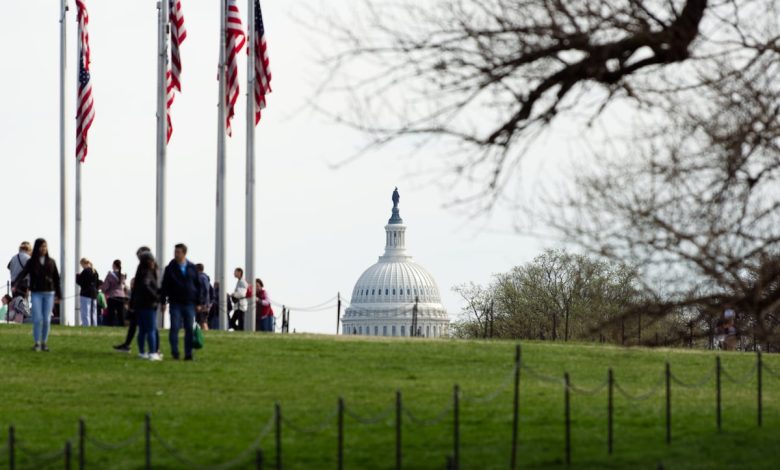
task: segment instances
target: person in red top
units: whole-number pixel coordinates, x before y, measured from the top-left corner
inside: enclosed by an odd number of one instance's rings
[[[258,278],[255,282],[256,302],[256,323],[258,331],[269,332],[274,332],[274,313],[269,299],[264,287],[262,280]]]

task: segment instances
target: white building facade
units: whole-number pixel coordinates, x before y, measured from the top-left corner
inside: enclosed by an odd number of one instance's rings
[[[342,319],[342,333],[346,335],[444,337],[449,336],[449,321],[447,313],[441,302],[438,288],[434,279],[428,271],[413,261],[411,256],[406,253],[405,244],[406,226],[400,216],[398,205],[400,197],[396,189],[393,194],[393,205],[392,216],[385,227],[386,235],[385,255],[379,257],[378,262],[367,269],[360,277],[354,287],[350,303]]]

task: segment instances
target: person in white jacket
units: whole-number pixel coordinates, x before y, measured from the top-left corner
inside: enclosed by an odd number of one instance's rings
[[[244,329],[244,317],[248,307],[247,302],[247,294],[248,284],[243,278],[244,273],[242,268],[239,267],[234,270],[234,276],[237,280],[236,286],[232,295],[231,296],[235,307],[230,319],[230,329],[239,331]]]

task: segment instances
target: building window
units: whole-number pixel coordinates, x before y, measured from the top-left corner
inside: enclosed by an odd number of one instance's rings
[[[395,287],[392,291],[392,294],[395,295],[396,295],[396,291]]]
[[[411,290],[407,288],[407,295],[411,295]]]
[[[392,336],[396,336],[396,327],[394,324],[392,327]]]
[[[372,289],[371,292],[372,295],[376,294],[375,293],[375,289]]]
[[[378,291],[378,295],[380,295],[381,297],[382,291],[380,288]]]
[[[358,330],[358,334],[362,335],[363,331],[362,326],[360,326]]]
[[[383,326],[383,336],[387,336],[387,326]]]
[[[374,336],[378,336],[379,335],[378,332],[378,326],[375,326],[374,329]]]
[[[402,325],[400,328],[400,334],[401,336],[405,336],[405,326]]]
[[[389,290],[387,289],[385,289],[385,295],[389,295]]]

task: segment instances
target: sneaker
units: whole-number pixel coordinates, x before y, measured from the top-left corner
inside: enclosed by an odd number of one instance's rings
[[[172,358],[175,360],[179,360],[180,356],[178,355],[180,354],[172,353]]]
[[[35,343],[35,344],[32,349],[32,350],[36,352],[41,351],[41,345],[39,343]]]
[[[147,353],[139,353],[138,356],[141,359],[150,359],[150,355]]]
[[[131,351],[130,347],[124,344],[120,344],[120,345],[113,346],[113,349],[118,352],[128,353]]]
[[[159,353],[153,353],[149,355],[149,360],[152,361],[162,361],[163,358],[162,357]]]
[[[194,360],[193,356],[185,356],[184,360],[187,361],[192,361]]]
[[[46,343],[42,343],[40,347],[40,350],[45,352],[49,352],[50,351]]]

